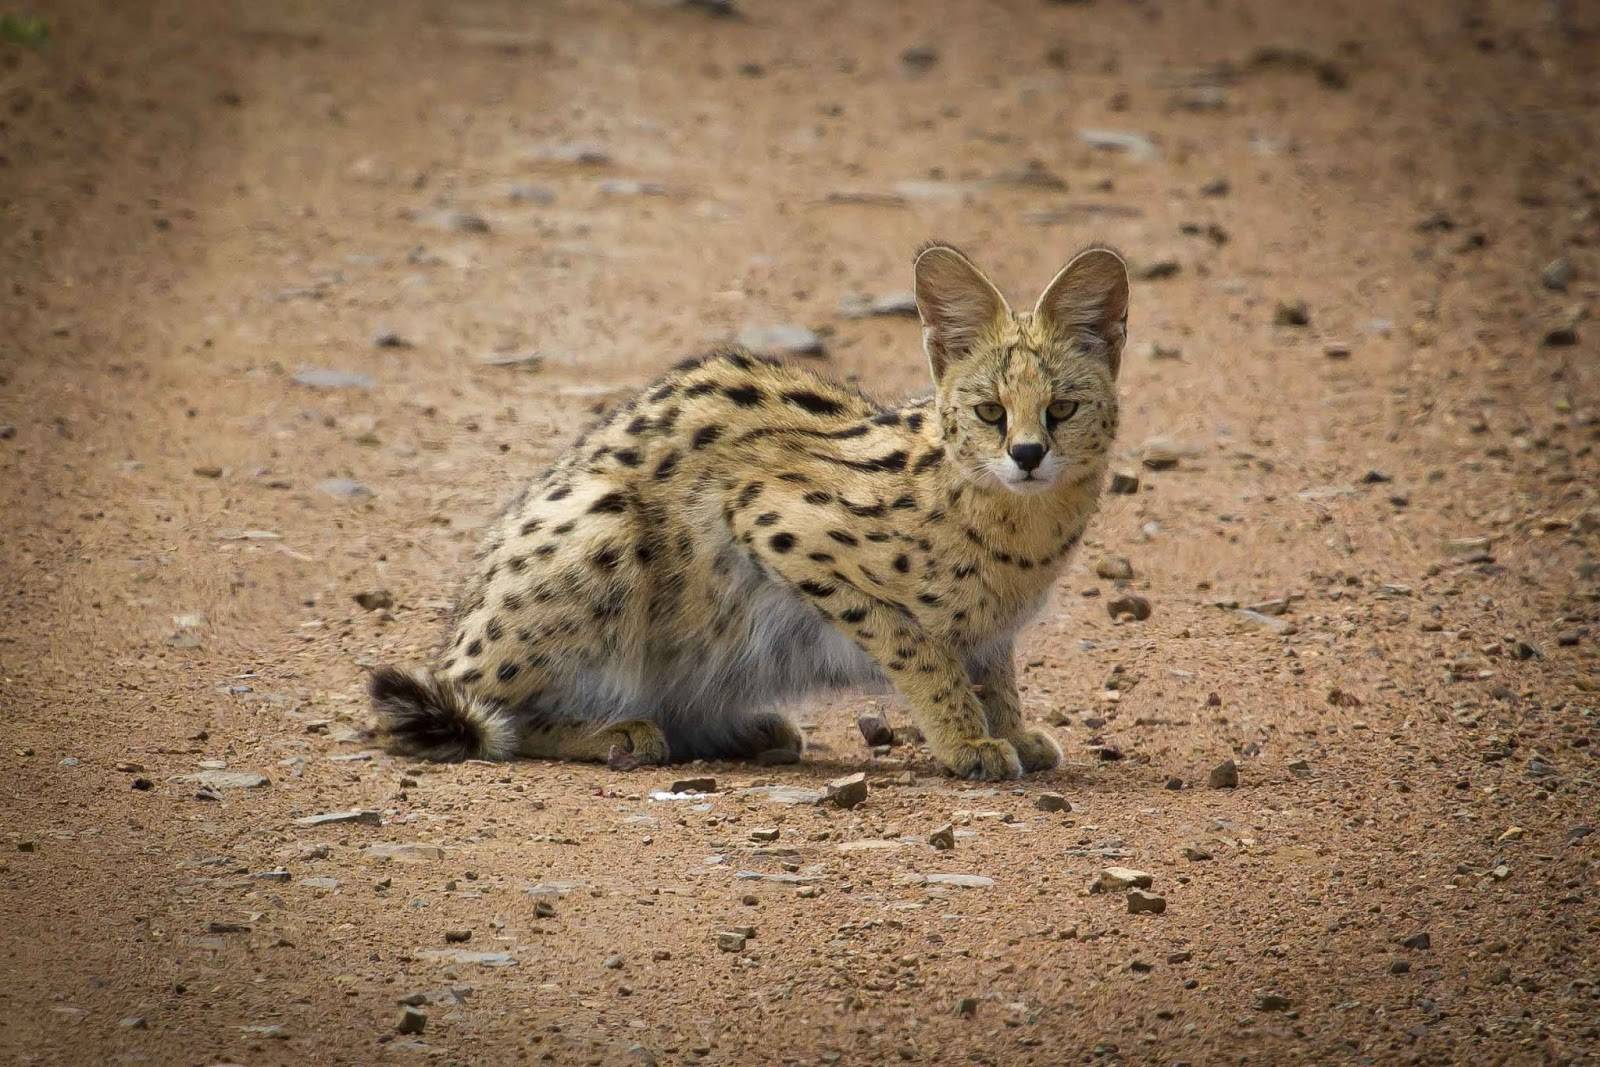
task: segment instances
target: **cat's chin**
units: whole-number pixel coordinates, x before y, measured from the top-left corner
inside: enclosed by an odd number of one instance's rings
[[[1037,478],[1011,480],[997,479],[998,484],[1010,493],[1023,496],[1032,496],[1044,493],[1055,487],[1055,482]]]

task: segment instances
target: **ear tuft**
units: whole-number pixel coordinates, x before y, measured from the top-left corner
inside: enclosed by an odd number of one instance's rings
[[[1107,361],[1114,376],[1117,372],[1125,337],[1129,299],[1129,285],[1126,265],[1117,253],[1105,247],[1094,247],[1077,254],[1054,278],[1041,296],[1035,309],[1035,318],[1068,335]]]
[[[942,379],[948,367],[966,355],[983,332],[1009,316],[1010,310],[1002,295],[966,256],[949,245],[934,243],[920,249],[914,264],[916,304],[923,326],[924,344],[936,381]]]

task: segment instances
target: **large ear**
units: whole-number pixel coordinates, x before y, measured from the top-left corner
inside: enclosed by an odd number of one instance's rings
[[[917,257],[914,266],[916,303],[923,327],[924,345],[936,382],[943,378],[948,367],[965,356],[981,333],[1010,315],[1009,306],[996,288],[963,254],[948,246],[935,244],[924,248]]]
[[[1114,377],[1117,373],[1125,337],[1129,297],[1129,284],[1125,263],[1115,252],[1104,248],[1091,248],[1080,253],[1057,274],[1040,297],[1034,313],[1035,319],[1071,337],[1090,351],[1106,360]]]

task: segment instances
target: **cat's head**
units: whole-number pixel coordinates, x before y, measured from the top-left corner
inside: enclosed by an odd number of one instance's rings
[[[978,487],[1028,495],[1101,475],[1117,426],[1116,378],[1125,337],[1129,290],[1125,263],[1114,251],[1096,246],[1082,251],[1055,275],[1031,313],[1014,313],[998,290],[965,255],[942,242],[922,247],[915,261],[916,299],[934,382],[947,452],[960,471]]]

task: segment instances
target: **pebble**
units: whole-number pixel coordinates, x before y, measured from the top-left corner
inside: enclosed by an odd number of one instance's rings
[[[1526,832],[1521,826],[1511,825],[1496,838],[1496,845],[1516,841],[1522,838]]]
[[[952,850],[955,846],[955,835],[953,825],[947,823],[931,833],[928,838],[928,843],[938,850],[943,851]]]
[[[1127,892],[1127,909],[1130,914],[1161,914],[1165,912],[1167,903],[1165,898],[1139,889],[1134,889]]]
[[[717,780],[712,777],[697,777],[675,780],[668,789],[670,793],[696,793],[707,794],[717,792]]]
[[[393,608],[394,600],[392,593],[386,589],[371,590],[353,594],[353,599],[363,610],[372,611]]]
[[[363,853],[368,859],[387,860],[407,864],[415,864],[444,859],[444,850],[438,846],[415,843],[377,843],[365,847]]]
[[[827,352],[822,337],[809,328],[792,324],[749,325],[739,332],[736,339],[739,345],[757,354],[772,356],[791,355],[821,357]]]
[[[1152,612],[1151,604],[1146,597],[1130,594],[1109,601],[1106,606],[1109,616],[1114,620],[1124,616],[1130,617],[1136,621],[1142,621],[1149,618]]]
[[[1160,151],[1150,137],[1139,132],[1096,128],[1083,128],[1078,131],[1080,139],[1091,148],[1107,151],[1123,152],[1136,159],[1149,160],[1159,157]]]
[[[1578,337],[1576,326],[1571,324],[1559,324],[1548,329],[1543,337],[1542,344],[1546,347],[1568,347],[1578,344]]]
[[[1298,625],[1290,621],[1247,608],[1234,609],[1233,614],[1238,618],[1280,636],[1289,636],[1298,632]]]
[[[1072,808],[1070,803],[1064,795],[1054,792],[1043,792],[1036,796],[1034,805],[1037,810],[1048,812],[1070,812]]]
[[[357,372],[351,372],[320,368],[301,368],[293,376],[293,381],[301,386],[323,390],[348,389],[372,389],[375,383],[369,375]]]
[[[1149,889],[1153,884],[1153,875],[1137,869],[1118,866],[1112,866],[1102,870],[1097,881],[1091,888],[1094,892],[1112,893],[1136,889]]]
[[[314,827],[338,824],[352,823],[377,826],[381,824],[381,816],[378,811],[366,809],[351,809],[347,810],[319,814],[297,818],[293,822],[298,827]]]
[[[1410,961],[1403,959],[1395,959],[1391,961],[1388,969],[1390,974],[1397,975],[1409,973],[1411,967]]]
[[[251,789],[270,786],[270,780],[266,775],[253,771],[207,769],[191,775],[181,775],[175,780],[185,783],[193,783],[205,788],[215,790]]]
[[[1292,1006],[1292,1001],[1287,997],[1277,993],[1265,993],[1258,996],[1255,1003],[1257,1009],[1263,1011],[1286,1011]]]
[[[1191,845],[1184,847],[1182,853],[1185,858],[1191,861],[1199,862],[1212,860],[1213,856],[1210,852],[1198,846]]]
[[[1273,321],[1275,325],[1282,326],[1303,327],[1310,324],[1311,318],[1308,306],[1304,300],[1294,300],[1292,301],[1279,301],[1275,306]]]
[[[491,967],[513,966],[517,963],[516,959],[507,952],[490,952],[455,949],[425,949],[416,951],[415,956],[433,961],[464,965],[473,964]]]
[[[960,998],[955,1005],[955,1014],[960,1017],[970,1018],[976,1015],[979,1004],[978,998],[969,996]]]
[[[869,746],[894,745],[895,733],[885,718],[880,714],[867,713],[858,715],[856,722],[862,737]]]
[[[1140,453],[1143,466],[1153,471],[1164,471],[1174,469],[1179,466],[1182,457],[1179,450],[1166,442],[1158,441],[1151,441],[1142,446]]]
[[[1429,932],[1423,931],[1407,937],[1402,943],[1404,948],[1416,950],[1431,950],[1431,936]]]
[[[1541,282],[1545,288],[1555,291],[1565,292],[1573,280],[1574,274],[1570,261],[1563,256],[1552,261],[1544,267],[1541,273]]]
[[[451,929],[444,932],[444,939],[446,943],[465,943],[471,940],[472,934],[471,929]]]
[[[623,969],[625,962],[624,957],[620,954],[613,954],[608,956],[602,961],[602,965],[605,969],[616,970]]]
[[[1103,556],[1096,562],[1095,571],[1098,577],[1109,580],[1125,580],[1132,579],[1134,575],[1131,563],[1127,558],[1119,556]]]
[[[826,793],[828,801],[840,808],[849,809],[856,807],[867,799],[868,789],[865,772],[859,772],[835,779],[826,784]]]
[[[773,842],[778,840],[780,836],[780,830],[777,828],[758,828],[750,831],[749,836],[750,840],[754,842]]]
[[[1323,353],[1325,358],[1336,360],[1348,359],[1352,353],[1351,347],[1348,343],[1337,341],[1331,341],[1324,344]]]
[[[143,777],[136,777],[130,782],[132,790],[143,791],[147,791],[152,789],[154,784],[150,779]]]
[[[354,499],[374,496],[373,491],[363,483],[352,479],[340,477],[320,480],[315,487],[324,494],[343,499]]]
[[[911,877],[912,881],[930,885],[945,885],[963,888],[988,888],[996,884],[990,876],[960,873],[934,873]]]
[[[846,298],[840,302],[840,315],[849,318],[882,317],[904,317],[915,318],[919,315],[914,292],[907,291],[881,295],[876,297],[861,295]]]
[[[372,337],[372,346],[379,348],[405,349],[414,347],[413,342],[395,330],[381,330]]]
[[[907,74],[920,74],[932,69],[939,62],[939,52],[929,45],[919,45],[908,48],[900,54],[900,62]]]
[[[747,939],[742,932],[731,930],[717,932],[717,946],[722,951],[735,953],[744,951]]]
[[[396,1025],[397,1032],[409,1035],[422,1034],[425,1030],[428,1018],[426,1014],[414,1006],[405,1006]]]
[[[134,1029],[143,1030],[148,1029],[147,1020],[142,1016],[130,1016],[124,1018],[119,1021],[119,1026],[129,1029]]]
[[[1111,493],[1121,495],[1129,495],[1136,494],[1140,487],[1140,479],[1138,473],[1126,471],[1113,471],[1108,489]]]
[[[1222,177],[1218,177],[1203,184],[1199,190],[1201,196],[1209,198],[1217,198],[1226,197],[1231,191],[1231,185],[1228,179]]]
[[[1236,788],[1239,784],[1239,775],[1237,766],[1234,760],[1230,758],[1224,761],[1210,771],[1208,778],[1208,786],[1213,789]]]

